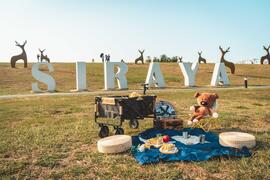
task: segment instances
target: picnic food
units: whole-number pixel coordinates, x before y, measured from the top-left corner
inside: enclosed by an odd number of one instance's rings
[[[133,92],[129,94],[130,99],[131,98],[136,97],[141,97],[142,95],[136,92]]]
[[[98,150],[99,152],[104,153],[118,153],[123,152],[131,148],[132,144],[131,136],[125,135],[113,135],[115,136],[111,136],[101,139],[97,142]]]
[[[237,148],[241,148],[245,146],[245,147],[250,148],[254,147],[256,145],[255,136],[252,135],[247,133],[239,132],[224,132],[219,135],[219,143],[223,146],[225,146]]]
[[[170,141],[170,137],[168,135],[164,135],[166,136],[163,136],[163,142],[165,142],[165,143]]]
[[[145,147],[147,148],[151,148],[149,147],[153,146],[157,148],[159,147],[163,144],[163,140],[161,136],[157,137],[149,139],[145,142]]]
[[[178,150],[175,146],[174,144],[168,143],[164,143],[159,150],[161,153],[168,154],[174,154],[178,152]]]

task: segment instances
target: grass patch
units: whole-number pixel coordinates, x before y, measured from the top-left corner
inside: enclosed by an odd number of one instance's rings
[[[270,105],[270,100],[262,97],[268,96],[269,89],[260,89],[226,90],[216,90],[220,97],[217,110],[219,117],[216,121],[218,125],[212,131],[216,133],[227,131],[242,131],[254,134],[257,140],[257,145],[253,150],[253,156],[246,158],[215,158],[207,161],[199,162],[182,162],[151,164],[143,166],[139,165],[132,156],[130,152],[114,155],[106,155],[98,153],[96,145],[99,128],[94,122],[93,115],[94,106],[93,108],[94,97],[89,95],[61,97],[41,97],[18,99],[0,100],[0,176],[7,177],[20,177],[28,179],[46,179],[50,178],[55,179],[173,179],[209,179],[269,179],[270,170],[269,166],[270,162],[270,125],[269,121],[270,117],[269,111]],[[189,106],[197,103],[194,97],[195,89],[176,93],[172,92],[163,92],[157,93],[158,100],[166,100],[171,102],[176,108],[178,117],[185,120],[189,119]],[[138,129],[129,129],[128,122],[124,122],[125,133],[129,135],[135,135],[144,130],[152,127],[152,119],[146,119],[141,121]],[[110,133],[113,134],[112,129]]]
[[[41,156],[37,161],[35,164],[35,165],[44,167],[48,167],[52,168],[56,167],[60,165],[60,160],[65,157],[66,157],[65,155],[61,154],[57,154],[47,155],[48,154]]]
[[[74,167],[73,167],[69,169],[68,169],[67,173],[71,174],[73,176],[79,176],[85,174],[89,171],[89,168],[86,167],[76,166]]]
[[[16,174],[17,172],[22,170],[27,167],[28,163],[24,161],[16,160],[6,160],[4,159],[0,161],[0,176],[4,176]]]
[[[237,106],[234,108],[241,109],[250,109],[248,107],[244,106]]]

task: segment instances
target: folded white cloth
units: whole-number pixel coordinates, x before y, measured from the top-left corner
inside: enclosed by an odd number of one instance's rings
[[[198,136],[194,136],[192,135],[187,138],[182,137],[184,136],[172,136],[171,138],[186,145],[192,145],[200,143],[200,140]],[[207,141],[203,142],[206,143],[210,143]]]

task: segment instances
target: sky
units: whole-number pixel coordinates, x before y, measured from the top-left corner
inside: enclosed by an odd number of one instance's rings
[[[28,41],[25,47],[29,61],[37,62],[38,48],[46,49],[45,53],[49,56],[52,62],[70,62],[83,61],[90,62],[93,58],[100,61],[100,53],[110,54],[112,61],[132,61],[139,56],[138,49],[145,50],[144,57],[158,57],[162,54],[169,56],[183,56],[183,61],[195,62],[198,58],[197,51],[203,51],[202,56],[211,62],[218,62],[220,58],[219,44],[224,48],[231,47],[230,52],[224,57],[228,60],[236,62],[247,59],[258,58],[266,54],[261,46],[270,44],[270,14],[269,10],[270,0],[145,0],[0,0],[0,62],[9,61],[12,56],[22,52],[15,44],[15,40],[23,44],[24,39]]]

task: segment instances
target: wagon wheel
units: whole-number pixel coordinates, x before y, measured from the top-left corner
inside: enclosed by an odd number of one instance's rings
[[[108,126],[101,126],[100,132],[99,133],[99,137],[102,138],[107,137],[109,134],[109,130]]]
[[[139,125],[139,123],[137,119],[131,119],[129,122],[129,126],[133,129],[137,129]]]
[[[115,132],[115,135],[119,135],[124,134],[124,129],[122,128],[117,128]]]

